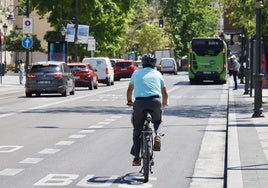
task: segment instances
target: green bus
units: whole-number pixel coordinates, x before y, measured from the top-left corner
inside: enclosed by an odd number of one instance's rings
[[[227,75],[227,45],[222,39],[218,38],[193,38],[190,43],[190,47],[188,57],[188,73],[189,79],[191,84],[197,83],[201,83],[205,80],[213,81],[217,83],[224,84],[226,83]]]

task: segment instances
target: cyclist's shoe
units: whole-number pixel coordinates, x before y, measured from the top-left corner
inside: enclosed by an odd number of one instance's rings
[[[132,166],[141,166],[141,159],[139,157],[135,157],[133,161]]]
[[[153,150],[156,151],[160,151],[161,145],[161,140],[160,135],[159,137],[158,135],[154,137],[154,143]]]

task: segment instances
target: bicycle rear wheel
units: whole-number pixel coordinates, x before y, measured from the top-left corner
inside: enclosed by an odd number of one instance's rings
[[[145,139],[144,142],[145,143],[144,147],[143,164],[143,169],[144,183],[148,182],[149,178],[149,174],[151,170],[151,159],[152,143],[152,135],[148,135],[143,139]]]
[[[145,183],[148,182],[149,178],[150,166],[150,153],[149,149],[150,149],[148,140],[145,145],[145,152],[143,157],[143,161],[144,181]]]

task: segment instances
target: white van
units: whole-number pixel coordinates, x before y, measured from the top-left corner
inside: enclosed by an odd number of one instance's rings
[[[177,64],[174,58],[161,58],[159,66],[161,67],[159,69],[162,74],[167,73],[171,73],[176,75],[178,70],[177,68]]]
[[[98,77],[98,82],[101,83],[107,84],[107,86],[114,85],[114,70],[111,63],[109,58],[105,57],[94,57],[90,58],[84,58],[82,61],[82,62],[87,63],[89,63],[94,70],[97,71]]]

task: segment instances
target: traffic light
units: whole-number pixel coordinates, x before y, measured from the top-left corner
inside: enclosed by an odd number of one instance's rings
[[[164,26],[164,22],[162,18],[160,18],[159,21],[159,28],[163,28]]]

